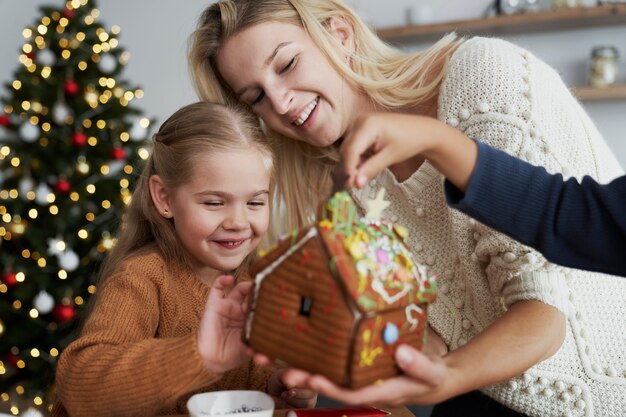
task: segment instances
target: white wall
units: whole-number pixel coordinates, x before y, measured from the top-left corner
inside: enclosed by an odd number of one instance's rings
[[[179,107],[196,99],[188,77],[186,62],[187,37],[191,32],[200,13],[212,1],[204,0],[173,1],[169,0],[100,0],[101,20],[107,28],[115,24],[121,26],[120,45],[129,51],[132,56],[123,77],[145,89],[145,96],[139,104],[149,116],[155,116],[161,121]],[[510,36],[508,39],[527,48],[557,69],[569,85],[579,85],[585,82],[590,49],[596,45],[612,44],[618,47],[622,54],[626,56],[626,24],[612,27]],[[402,25],[406,20],[406,7],[412,6],[414,20],[444,21],[480,17],[492,0],[347,0],[370,24],[380,27]],[[11,81],[13,71],[18,67],[17,59],[22,43],[21,30],[39,16],[38,5],[64,5],[64,0],[0,0],[0,82]],[[626,100],[610,102],[586,102],[585,106],[621,162],[626,165]],[[626,80],[626,66],[621,59],[622,81]],[[424,44],[408,45],[409,50],[423,48]]]

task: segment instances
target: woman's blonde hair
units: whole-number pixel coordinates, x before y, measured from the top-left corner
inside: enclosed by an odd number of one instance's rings
[[[161,216],[153,202],[148,185],[150,176],[158,174],[168,189],[174,189],[190,179],[200,157],[224,151],[253,149],[258,151],[269,173],[273,176],[273,153],[255,117],[245,110],[207,102],[198,102],[181,108],[165,121],[153,138],[153,148],[136,185],[130,204],[126,209],[116,243],[103,264],[100,276],[101,280],[109,276],[123,261],[149,245],[156,245],[164,258],[169,265],[189,265],[189,259],[175,232],[173,220]],[[238,270],[233,272],[237,276],[255,256],[251,254]]]
[[[416,108],[419,104],[435,97],[444,73],[443,69],[451,52],[461,41],[453,34],[447,35],[427,50],[410,54],[404,53],[386,44],[372,32],[350,8],[338,0],[223,0],[209,6],[203,13],[191,38],[189,53],[190,68],[197,92],[202,99],[236,104],[237,97],[221,76],[218,69],[218,55],[225,42],[234,34],[255,24],[271,21],[294,24],[302,27],[334,66],[345,78],[363,91],[379,106],[386,109],[406,110]],[[320,202],[329,193],[331,173],[338,161],[338,145],[327,148],[318,148],[299,141],[283,137],[265,126],[265,130],[275,149],[277,173],[277,199],[284,203],[285,216],[282,222],[286,231],[309,224]],[[328,23],[333,16],[345,19],[354,30],[354,50],[348,64],[337,52],[337,44],[328,27]]]

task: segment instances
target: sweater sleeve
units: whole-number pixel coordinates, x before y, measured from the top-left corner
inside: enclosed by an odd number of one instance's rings
[[[127,269],[120,274],[111,277],[99,290],[98,297],[80,338],[68,346],[61,356],[58,366],[56,380],[59,397],[70,415],[109,416],[144,415],[156,415],[160,410],[173,408],[180,397],[197,389],[220,377],[205,370],[198,351],[195,331],[181,337],[155,338],[159,319],[159,287],[153,280]]]
[[[573,177],[564,182],[562,174],[550,174],[542,167],[538,167],[483,144],[478,143],[478,161],[465,195],[446,180],[446,196],[450,206],[459,210],[523,243],[538,249],[550,261],[566,266],[613,274],[626,275],[626,263],[623,258],[626,248],[626,175],[602,186],[589,176],[585,176],[580,184]]]

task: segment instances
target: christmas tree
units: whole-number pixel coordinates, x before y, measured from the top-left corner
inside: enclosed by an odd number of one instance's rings
[[[8,408],[16,415],[19,411],[17,404],[26,404],[47,413],[46,396],[53,383],[55,366],[59,354],[75,336],[81,312],[89,298],[96,290],[96,278],[100,261],[113,244],[124,207],[129,201],[133,184],[148,153],[149,120],[132,103],[144,94],[140,89],[119,78],[130,55],[118,45],[119,27],[113,26],[108,29],[99,21],[99,12],[93,0],[73,0],[54,7],[41,7],[42,17],[22,32],[25,39],[13,80],[6,85],[0,110],[0,379],[0,407]]]

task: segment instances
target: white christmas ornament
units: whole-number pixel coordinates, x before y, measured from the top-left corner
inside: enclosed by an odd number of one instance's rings
[[[32,124],[30,122],[26,122],[20,127],[19,132],[19,136],[26,142],[30,143],[34,142],[38,139],[40,135],[40,131],[39,127]]]
[[[48,199],[48,195],[52,193],[52,191],[48,186],[46,183],[42,183],[36,188],[35,193],[35,202],[40,205],[47,205],[49,204]]]
[[[42,65],[51,67],[52,66],[56,63],[56,58],[53,52],[49,49],[43,49],[37,53],[36,60]]]
[[[47,239],[48,247],[48,254],[57,256],[61,254],[62,254],[65,249],[65,244],[62,238],[58,237],[57,238],[53,238]]]
[[[29,408],[22,414],[20,415],[23,417],[44,417],[44,415],[38,410],[34,408]]]
[[[136,141],[140,141],[144,139],[146,135],[147,129],[141,125],[141,124],[140,120],[136,120],[133,124],[129,133],[130,135],[131,140]]]
[[[65,123],[66,120],[70,114],[70,109],[62,102],[57,102],[53,107],[52,111],[52,115],[54,120],[57,124],[61,124]]]
[[[34,297],[33,303],[34,307],[42,314],[46,314],[50,312],[53,308],[55,304],[54,298],[50,294],[43,290]]]
[[[73,271],[79,266],[80,260],[77,254],[70,249],[62,253],[57,257],[59,264],[59,266],[67,271]]]
[[[123,168],[126,164],[126,162],[124,161],[112,161],[109,165],[109,171],[108,175],[117,175]]]
[[[25,177],[19,182],[18,187],[18,191],[20,196],[25,199],[28,192],[33,191],[34,189],[34,181],[29,177]]]
[[[117,67],[117,60],[113,55],[109,54],[105,54],[100,56],[100,61],[98,64],[99,69],[104,72],[107,73],[112,73]]]

